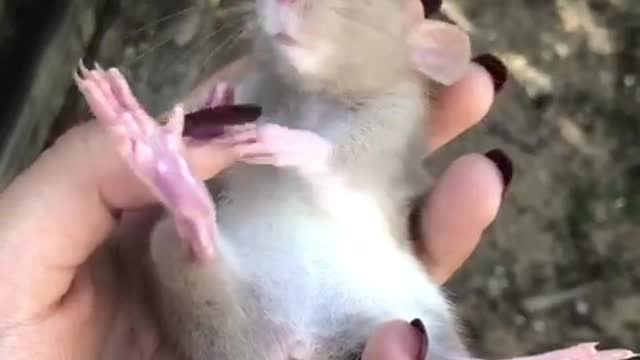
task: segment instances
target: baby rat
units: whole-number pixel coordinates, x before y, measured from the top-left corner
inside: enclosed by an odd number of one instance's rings
[[[190,360],[219,360],[358,359],[373,328],[390,319],[421,319],[429,334],[429,347],[424,359],[466,359],[470,356],[463,342],[455,318],[443,291],[432,281],[412,252],[407,224],[411,200],[425,192],[428,185],[422,163],[425,152],[423,122],[429,108],[425,94],[430,88],[423,75],[445,84],[457,80],[468,61],[468,39],[453,26],[426,26],[420,35],[430,41],[412,42],[405,14],[409,0],[255,0],[253,22],[246,25],[253,42],[253,55],[261,70],[245,81],[233,86],[221,84],[214,90],[210,106],[248,103],[260,105],[263,114],[254,125],[227,126],[223,135],[215,141],[235,151],[240,161],[206,185],[194,177],[183,157],[183,109],[177,105],[166,126],[159,126],[144,112],[118,70],[89,70],[83,67],[75,79],[97,118],[113,132],[119,148],[135,173],[148,185],[170,214],[157,224],[151,236],[149,265],[163,329],[181,357]]]
[[[259,104],[263,113],[257,124],[230,128],[220,141],[234,147],[244,164],[229,168],[211,187],[216,196],[217,232],[202,243],[213,245],[214,260],[207,262],[192,261],[178,240],[180,232],[169,219],[159,225],[151,241],[152,266],[158,280],[161,314],[165,327],[185,359],[357,359],[372,328],[389,319],[421,319],[430,330],[430,358],[461,358],[467,355],[444,297],[412,255],[406,225],[412,199],[424,192],[428,177],[421,171],[424,154],[425,85],[410,62],[405,1],[287,1],[257,0],[253,34],[254,56],[260,70],[253,78],[233,87],[233,102]],[[206,245],[197,243],[189,250],[202,260]]]

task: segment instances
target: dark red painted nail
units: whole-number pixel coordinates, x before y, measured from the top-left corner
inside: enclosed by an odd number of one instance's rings
[[[513,167],[513,163],[509,156],[500,149],[494,149],[484,154],[486,157],[494,163],[501,174],[504,188],[503,193],[503,197],[506,192],[512,180],[514,168]]]
[[[421,343],[420,348],[417,359],[420,360],[424,360],[426,357],[428,346],[428,337],[426,329],[423,322],[419,319],[416,318],[409,323],[419,332],[423,339]]]
[[[481,54],[483,55],[476,56],[473,61],[487,70],[493,79],[494,89],[496,93],[500,91],[503,87],[508,78],[508,70],[504,63],[499,59],[495,56],[490,54]]]
[[[206,108],[186,115],[183,136],[199,140],[210,139],[222,135],[225,126],[242,124],[256,121],[262,112],[260,107],[255,105],[225,105],[212,108]]]
[[[421,0],[423,7],[424,13],[424,17],[427,18],[431,15],[439,11],[442,5],[442,0]]]

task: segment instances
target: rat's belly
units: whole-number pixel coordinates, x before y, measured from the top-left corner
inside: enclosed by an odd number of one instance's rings
[[[295,329],[319,333],[337,333],[348,319],[380,321],[396,318],[414,319],[423,310],[424,300],[431,298],[435,303],[443,300],[437,288],[427,277],[414,257],[400,248],[382,214],[382,209],[370,198],[363,194],[345,191],[324,197],[322,207],[294,194],[272,192],[270,202],[254,201],[260,195],[249,191],[235,197],[231,203],[219,206],[218,213],[219,225],[241,280],[250,290],[252,296],[259,298],[259,306],[274,321]]]
[[[247,300],[243,307],[260,309],[259,313],[242,312],[256,317],[254,323],[261,323],[264,330],[272,334],[274,341],[270,353],[291,352],[293,346],[301,346],[303,354],[312,348],[321,349],[319,353],[326,354],[325,346],[336,342],[336,336],[349,338],[343,346],[353,347],[354,352],[366,338],[372,327],[384,321],[395,319],[411,320],[417,317],[424,317],[423,299],[442,300],[434,285],[427,283],[419,270],[409,258],[405,258],[394,247],[375,244],[389,241],[381,232],[374,238],[368,230],[357,234],[358,227],[349,224],[348,228],[329,218],[307,218],[290,213],[279,221],[253,221],[250,227],[253,231],[245,236],[240,232],[225,232],[226,228],[222,228],[237,261],[243,267],[238,272],[245,287],[238,299]],[[300,359],[329,359],[315,356]],[[231,317],[224,322],[237,322]],[[289,358],[273,356],[279,360]],[[377,228],[372,223],[369,228]]]
[[[383,215],[382,207],[366,194],[346,189],[334,189],[326,193],[320,202],[312,201],[302,192],[291,191],[291,186],[274,186],[267,176],[244,173],[242,178],[229,181],[241,190],[230,188],[228,200],[217,202],[217,220],[222,236],[219,240],[223,250],[219,263],[198,273],[183,270],[172,280],[177,291],[165,292],[166,303],[165,314],[169,321],[185,323],[174,334],[183,349],[197,349],[201,355],[190,354],[193,359],[240,360],[272,359],[283,360],[294,358],[310,360],[351,358],[337,353],[346,349],[357,350],[375,325],[387,320],[421,318],[427,325],[444,323],[448,314],[446,301],[437,286],[430,281],[415,258],[399,246]],[[257,178],[261,180],[260,185],[242,183]],[[292,355],[296,350],[306,354],[299,357]]]

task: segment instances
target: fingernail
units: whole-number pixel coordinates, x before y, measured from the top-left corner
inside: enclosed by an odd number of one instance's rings
[[[201,140],[214,138],[222,135],[224,131],[224,127],[230,125],[237,125],[256,121],[262,112],[261,107],[254,105],[226,105],[213,108],[207,108],[185,115],[185,122],[183,136]]]
[[[420,319],[416,318],[409,323],[419,332],[423,339],[420,346],[420,350],[418,354],[418,360],[424,360],[426,357],[428,346],[428,337],[426,329],[423,322]]]
[[[495,164],[501,175],[503,182],[503,197],[506,192],[512,180],[513,174],[513,162],[506,153],[499,149],[494,149],[484,154],[485,156]]]
[[[423,7],[424,13],[424,17],[427,18],[432,14],[438,12],[440,9],[442,5],[442,0],[421,0]]]
[[[508,70],[504,63],[499,59],[495,56],[490,54],[481,54],[472,59],[472,60],[479,65],[485,68],[491,76],[494,84],[494,89],[496,93],[500,92],[508,78]]]

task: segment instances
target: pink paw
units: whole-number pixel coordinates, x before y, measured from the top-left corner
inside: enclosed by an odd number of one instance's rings
[[[136,99],[122,74],[116,68],[105,71],[96,65],[96,70],[89,70],[80,63],[80,74],[75,73],[74,78],[79,89],[85,97],[97,120],[105,126],[115,137],[118,149],[134,173],[143,181],[166,208],[173,213],[181,237],[188,242],[192,251],[196,257],[203,259],[212,257],[214,252],[213,246],[216,233],[214,205],[203,183],[193,175],[183,155],[184,149],[182,134],[184,123],[184,114],[181,106],[176,106],[166,125],[162,126],[149,116]]]
[[[631,351],[623,349],[601,350],[596,350],[597,343],[583,343],[571,347],[531,356],[511,359],[509,360],[625,360],[637,356]]]
[[[228,105],[233,105],[235,102],[235,89],[229,84],[225,82],[218,82],[214,87],[211,93],[211,95],[206,105],[207,107],[214,108],[221,106]]]
[[[283,126],[268,123],[266,124],[250,124],[226,127],[225,134],[219,141],[233,147],[242,161],[251,164],[272,165],[278,167],[293,167],[305,172],[323,171],[328,165],[332,147],[328,141],[311,131],[291,129]]]

